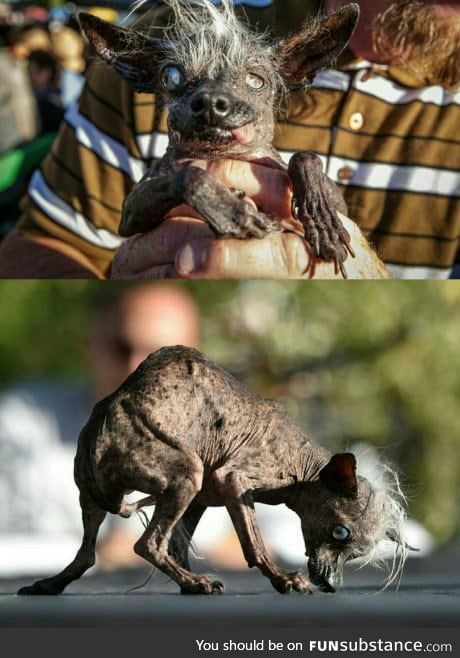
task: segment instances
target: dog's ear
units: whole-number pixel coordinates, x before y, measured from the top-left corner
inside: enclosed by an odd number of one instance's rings
[[[279,40],[275,57],[275,65],[290,90],[309,87],[318,71],[329,68],[348,43],[358,22],[360,10],[358,4],[350,4],[321,18],[314,27],[306,24],[298,30]]]
[[[351,453],[340,453],[332,456],[331,460],[320,472],[319,476],[321,481],[328,489],[337,494],[353,497],[357,495],[356,462],[355,456]]]
[[[132,88],[137,92],[153,93],[157,91],[158,57],[159,47],[162,41],[147,36],[133,30],[119,27],[88,13],[80,12],[78,18],[82,31],[100,58],[112,66],[121,76],[127,80]]]

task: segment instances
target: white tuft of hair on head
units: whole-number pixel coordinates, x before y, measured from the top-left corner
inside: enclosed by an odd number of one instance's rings
[[[123,22],[125,22],[130,19],[133,14],[137,11],[142,8],[142,6],[148,2],[148,0],[135,0],[124,17]]]
[[[402,574],[409,550],[405,535],[407,519],[406,508],[406,498],[402,490],[397,472],[387,464],[380,461],[377,451],[374,447],[362,444],[352,446],[352,451],[356,455],[359,466],[359,475],[367,479],[371,488],[371,501],[373,512],[380,521],[376,526],[374,535],[371,539],[373,545],[369,553],[356,561],[360,567],[371,565],[377,568],[386,568],[390,557],[390,568],[382,589],[385,589],[395,582],[399,586]]]
[[[254,32],[236,15],[233,3],[229,0],[222,0],[217,6],[210,0],[163,0],[162,4],[171,10],[171,23],[164,29],[169,38],[164,41],[165,63],[182,67],[189,77],[204,75],[211,77],[222,72],[234,71],[237,75],[249,64],[256,65],[260,69],[266,69],[274,78],[274,82],[280,94],[284,91],[281,78],[273,69],[273,45],[268,32]],[[131,9],[131,14],[141,8],[146,0],[136,0]]]

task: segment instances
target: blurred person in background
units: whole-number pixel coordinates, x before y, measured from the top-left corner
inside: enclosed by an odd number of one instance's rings
[[[39,114],[33,88],[28,73],[28,57],[33,50],[51,51],[51,42],[46,29],[40,25],[33,24],[19,27],[12,27],[4,32],[4,45],[0,52],[0,154],[20,144],[35,139],[39,133]]]
[[[0,395],[0,494],[3,504],[0,513],[0,575],[10,575],[51,571],[64,564],[81,540],[81,513],[78,501],[78,491],[73,481],[73,463],[79,431],[86,422],[94,403],[114,391],[148,354],[165,345],[181,343],[190,346],[198,346],[200,330],[198,311],[193,299],[186,290],[173,284],[139,284],[122,290],[102,301],[101,308],[94,308],[94,317],[87,331],[86,344],[86,357],[89,369],[88,380],[82,384],[45,380],[20,382]],[[135,564],[138,559],[132,549],[134,538],[138,538],[141,527],[138,518],[127,521],[113,517],[106,526],[98,553],[98,565],[105,570]]]
[[[14,227],[21,213],[19,205],[21,197],[25,194],[32,174],[50,150],[65,111],[79,96],[83,83],[83,73],[86,67],[86,45],[68,11],[60,12],[32,6],[15,11],[6,9],[0,16],[0,37],[4,46],[0,53],[0,239]]]
[[[77,26],[74,27],[60,21],[51,21],[49,31],[54,54],[59,61],[60,69],[60,96],[63,107],[67,108],[78,99],[84,84],[84,74],[86,67],[87,46],[79,32]]]
[[[114,391],[147,355],[165,345],[181,344],[198,348],[200,340],[200,321],[198,308],[191,294],[180,285],[172,283],[139,283],[126,286],[103,298],[84,337],[88,367],[88,381],[71,383],[44,379],[18,382],[0,394],[0,493],[3,503],[0,513],[0,577],[51,572],[65,565],[81,541],[81,513],[76,485],[73,480],[73,463],[78,435],[96,402]],[[235,569],[246,564],[230,518],[224,508],[208,508],[194,535],[195,555],[210,560],[215,567]],[[276,557],[289,564],[303,564],[305,551],[297,515],[284,507],[257,504],[259,523],[269,551]],[[104,523],[97,549],[97,568],[103,571],[145,565],[132,549],[142,530],[141,522],[135,515],[128,520],[111,515]]]
[[[84,81],[83,74],[86,68],[86,44],[78,31],[78,26],[71,27],[60,20],[52,20],[53,14],[48,15],[47,21],[41,24],[35,20],[30,23],[26,22],[35,16],[23,15],[24,24],[4,30],[4,40],[7,47],[3,49],[0,61],[2,65],[1,82],[5,95],[7,84],[10,89],[11,98],[10,107],[11,116],[21,128],[20,138],[16,137],[14,131],[9,133],[7,124],[2,127],[2,140],[9,147],[33,139],[40,134],[57,130],[64,113],[63,108],[67,107],[78,98]],[[31,87],[37,102],[37,111],[30,110],[28,104],[34,105],[32,101],[28,101]],[[6,95],[2,104],[4,114],[8,108]],[[26,74],[28,70],[30,81],[29,85]],[[7,71],[7,66],[11,67],[12,71]]]
[[[37,104],[39,114],[40,126],[39,134],[44,134],[57,131],[64,116],[64,110],[61,98],[60,77],[60,68],[58,59],[54,53],[44,50],[33,50],[28,57],[28,71]]]
[[[51,46],[46,29],[40,24],[9,24],[8,20],[15,14],[2,14],[0,23],[2,47],[0,49],[0,239],[12,229],[20,215],[19,200],[25,193],[32,174],[49,150],[56,132],[41,134],[42,121],[37,100],[29,73],[28,57],[32,51],[39,50],[48,56]]]

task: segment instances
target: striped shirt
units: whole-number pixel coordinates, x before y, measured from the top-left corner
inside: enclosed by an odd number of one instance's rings
[[[339,184],[348,206],[350,217],[356,221],[395,278],[448,278],[456,259],[460,229],[460,155],[457,132],[460,121],[460,93],[452,94],[438,86],[420,87],[403,71],[376,66],[362,61],[346,68],[319,73],[310,92],[293,94],[287,119],[277,125],[275,144],[286,162],[294,151],[311,150],[319,153],[327,174]],[[46,235],[61,239],[79,249],[103,272],[107,272],[114,252],[121,243],[117,230],[122,202],[135,183],[164,152],[167,144],[166,113],[155,106],[153,96],[133,94],[121,77],[97,62],[89,70],[79,105],[68,112],[52,151],[32,180],[20,227],[25,234]]]

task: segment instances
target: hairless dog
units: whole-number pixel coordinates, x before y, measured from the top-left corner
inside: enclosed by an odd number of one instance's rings
[[[329,67],[348,43],[359,17],[359,5],[350,4],[332,13],[310,21],[283,38],[274,39],[267,33],[256,33],[237,19],[231,2],[223,0],[219,9],[209,0],[164,0],[174,11],[175,21],[165,39],[153,38],[133,29],[114,26],[92,15],[80,13],[79,20],[83,31],[99,56],[114,67],[130,84],[135,91],[153,93],[169,109],[169,146],[164,157],[153,166],[125,199],[119,231],[122,236],[149,231],[173,208],[185,203],[199,213],[217,235],[238,238],[261,237],[285,229],[296,232],[302,237],[311,256],[310,275],[314,274],[317,259],[334,263],[336,273],[347,276],[344,263],[348,255],[354,256],[348,233],[337,212],[347,213],[346,205],[337,187],[323,172],[320,157],[311,152],[295,153],[291,159],[287,169],[292,189],[292,217],[280,221],[246,198],[244,191],[227,188],[196,164],[199,160],[222,159],[241,159],[283,169],[287,168],[272,145],[276,110],[288,91],[308,88],[319,71]]]
[[[350,452],[332,455],[303,432],[291,419],[280,404],[251,393],[242,384],[195,349],[177,346],[162,348],[148,357],[115,392],[98,403],[80,434],[75,461],[75,481],[79,487],[84,529],[82,544],[73,562],[59,574],[21,589],[18,594],[57,594],[94,564],[98,529],[107,512],[127,516],[140,507],[155,504],[153,516],[134,548],[135,552],[176,581],[182,593],[209,594],[223,590],[223,583],[190,571],[188,549],[193,533],[207,506],[225,506],[230,515],[249,566],[257,566],[279,592],[313,592],[313,585],[326,592],[333,592],[340,583],[345,562],[354,558],[372,555],[380,541],[386,539],[396,542],[399,554],[390,577],[395,578],[402,571],[407,547],[403,539],[404,512],[402,506],[386,488],[379,489],[356,473],[356,459]],[[274,563],[265,548],[256,520],[254,502],[286,505],[299,515],[308,559],[309,579],[300,571],[288,573]],[[147,495],[135,503],[127,503],[124,496],[133,490]]]

